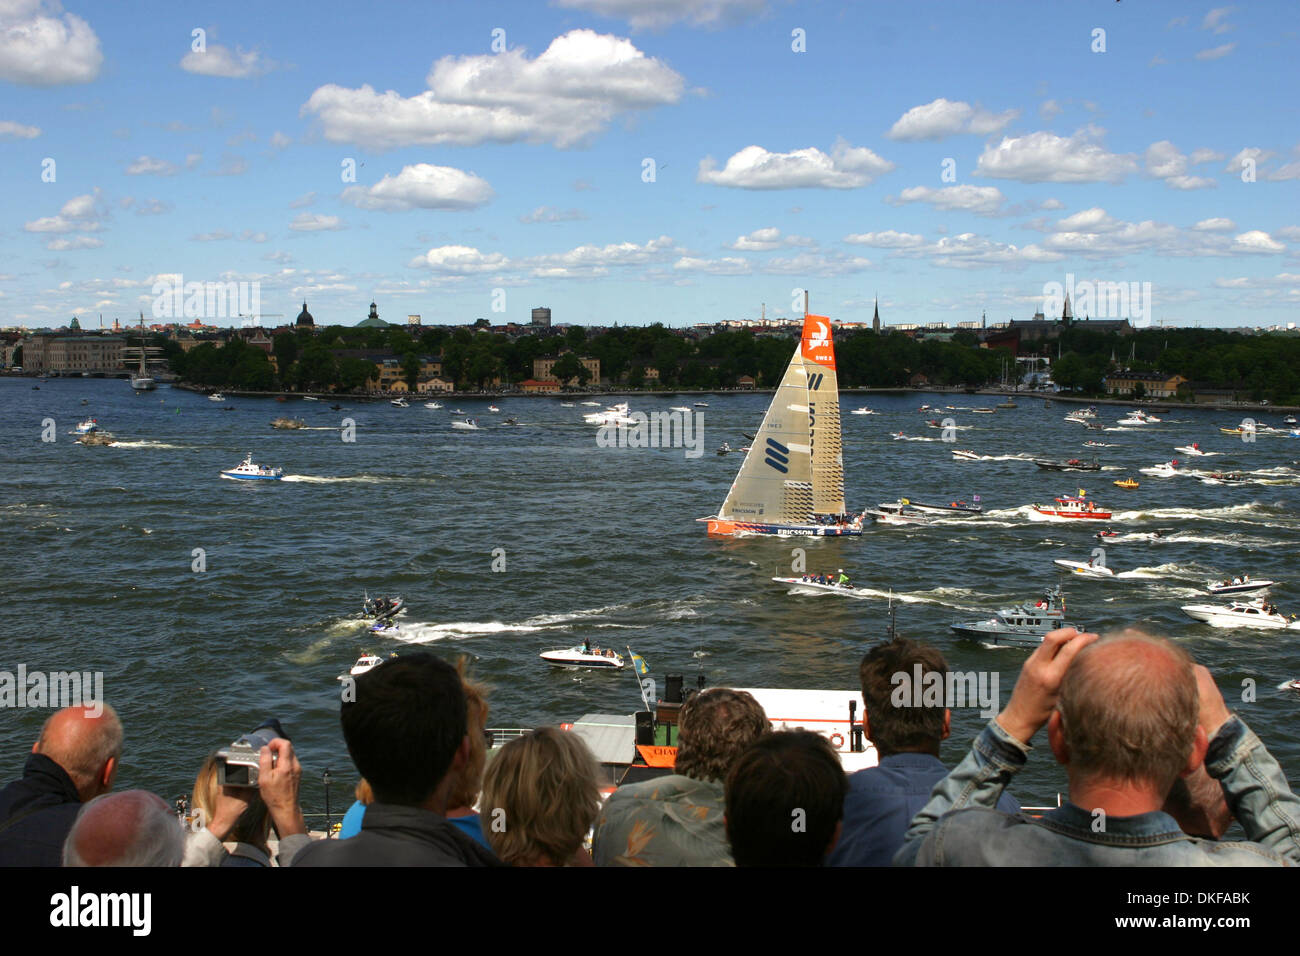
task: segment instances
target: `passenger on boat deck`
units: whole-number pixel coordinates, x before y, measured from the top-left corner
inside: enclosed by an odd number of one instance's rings
[[[185,847],[185,834],[171,808],[159,797],[142,789],[102,794],[83,805],[67,837],[63,850],[63,866],[68,867],[179,867]]]
[[[900,706],[895,703],[897,673],[911,676],[920,671],[923,683],[938,676],[945,685],[949,667],[937,647],[905,639],[896,639],[873,647],[860,662],[860,683],[864,705],[863,734],[875,744],[879,757],[878,765],[851,774],[845,800],[843,830],[839,841],[827,860],[829,866],[887,866],[903,843],[911,819],[927,802],[935,785],[948,775],[948,769],[939,759],[941,742],[950,735],[950,710],[940,707]],[[1009,794],[1003,794],[998,806],[1010,814],[1019,811],[1019,803]]]
[[[1024,665],[1007,707],[987,725],[963,763],[935,788],[931,801],[916,815],[895,861],[898,865],[1108,865],[1127,866],[1294,865],[1300,862],[1300,803],[1275,760],[1239,716],[1230,713],[1212,675],[1172,642],[1130,629],[1101,638],[1066,628],[1050,632]],[[990,811],[994,800],[1027,759],[1030,741],[1045,724],[1050,748],[1069,778],[1069,802],[1039,819]],[[1163,809],[1177,779],[1195,774],[1202,766],[1218,784],[1250,842],[1216,842],[1186,835]]]
[[[725,831],[725,780],[732,767],[750,745],[772,730],[762,707],[750,694],[726,688],[711,688],[689,696],[680,709],[674,774],[619,787],[610,797],[599,815],[594,834],[593,853],[597,866],[732,866],[733,862]]]
[[[838,756],[826,738],[811,731],[795,730],[769,734],[752,745],[734,765],[726,780],[726,830],[737,867],[795,866],[820,867],[840,836],[847,782]],[[803,826],[792,826],[791,819],[800,821]]]

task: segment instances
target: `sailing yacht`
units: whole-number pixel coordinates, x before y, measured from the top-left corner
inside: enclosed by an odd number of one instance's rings
[[[155,380],[147,374],[146,365],[146,349],[145,345],[143,315],[141,311],[140,316],[140,330],[141,340],[139,373],[131,377],[130,382],[133,389],[137,391],[154,390],[156,386]]]
[[[827,317],[809,314],[805,305],[805,318],[800,345],[796,350],[738,474],[717,514],[697,520],[707,523],[709,535],[778,535],[833,536],[862,535],[864,517],[846,514],[838,391],[831,323]]]

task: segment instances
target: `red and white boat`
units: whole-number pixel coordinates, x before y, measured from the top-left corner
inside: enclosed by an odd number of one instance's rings
[[[1080,489],[1079,496],[1067,496],[1055,498],[1055,507],[1034,504],[1034,510],[1041,514],[1059,517],[1108,520],[1112,518],[1111,512],[1098,507],[1095,502],[1086,499],[1084,490]]]

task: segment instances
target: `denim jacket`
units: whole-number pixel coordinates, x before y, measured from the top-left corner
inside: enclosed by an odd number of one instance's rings
[[[1012,815],[994,809],[1000,794],[1025,763],[1030,747],[1019,742],[993,720],[984,728],[965,760],[934,788],[930,801],[913,819],[903,846],[894,858],[895,865],[982,866],[1034,865],[1087,866],[1271,866],[1300,864],[1300,799],[1293,794],[1278,764],[1240,718],[1234,715],[1217,731],[1204,761],[1209,775],[1221,782],[1228,806],[1252,842],[1219,842],[1185,836],[1172,817],[1158,811],[1133,816],[1103,818],[1070,803],[1035,820],[1023,813]]]

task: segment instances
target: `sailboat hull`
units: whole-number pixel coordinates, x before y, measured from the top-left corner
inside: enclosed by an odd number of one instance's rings
[[[861,536],[863,532],[861,527],[790,524],[774,524],[738,521],[725,519],[710,518],[700,520],[708,523],[707,534],[717,536],[758,535],[789,536]]]

